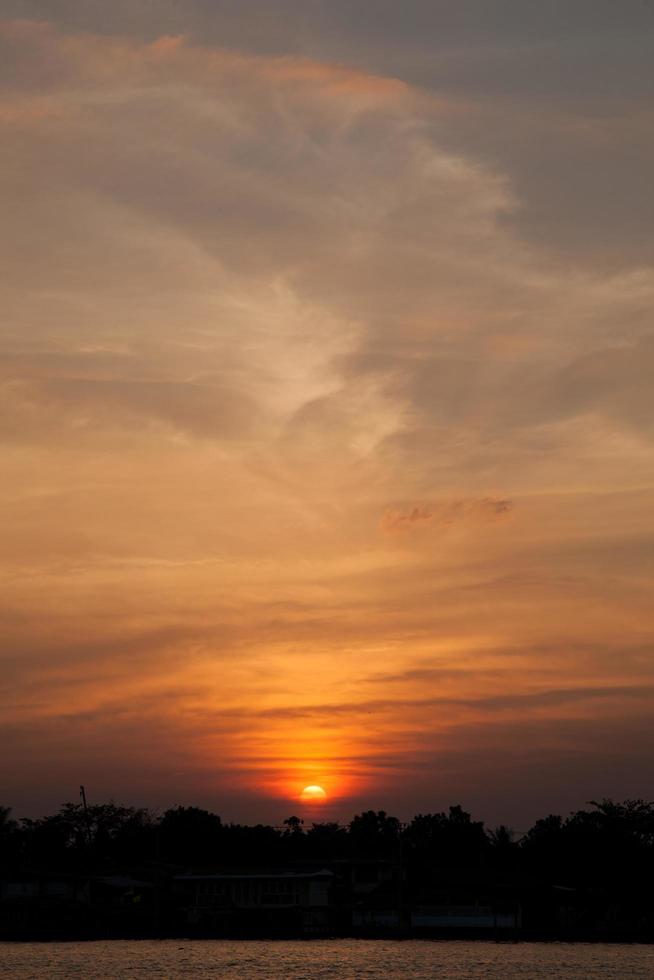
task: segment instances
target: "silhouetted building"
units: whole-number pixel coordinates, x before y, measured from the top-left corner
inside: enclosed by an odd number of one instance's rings
[[[220,873],[190,874],[176,877],[176,882],[182,893],[181,899],[187,925],[202,935],[324,935],[330,930],[330,889],[335,876],[325,869],[316,872],[288,871],[249,871],[242,873]]]
[[[8,938],[85,938],[98,935],[117,936],[149,935],[153,926],[153,883],[123,875],[101,876],[76,875],[51,872],[15,871],[0,879],[0,936]]]

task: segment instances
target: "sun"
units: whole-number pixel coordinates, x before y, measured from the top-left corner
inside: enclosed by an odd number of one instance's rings
[[[303,802],[311,802],[316,803],[323,802],[327,799],[327,795],[325,791],[321,786],[315,785],[309,785],[304,788],[301,793],[299,799]]]

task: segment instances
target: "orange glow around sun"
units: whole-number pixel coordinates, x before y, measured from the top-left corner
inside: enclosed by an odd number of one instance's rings
[[[299,798],[303,802],[320,803],[326,801],[327,795],[325,791],[321,786],[315,785],[307,785],[302,791]]]

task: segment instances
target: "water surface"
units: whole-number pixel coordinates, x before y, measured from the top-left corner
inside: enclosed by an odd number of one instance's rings
[[[92,980],[111,980],[160,977],[172,980],[179,978],[246,980],[370,980],[528,980],[652,980],[654,976],[654,947],[629,945],[542,944],[538,943],[500,944],[481,942],[372,941],[342,940],[276,942],[252,941],[116,941],[77,943],[0,943],[0,977],[43,980],[54,978],[88,978]]]

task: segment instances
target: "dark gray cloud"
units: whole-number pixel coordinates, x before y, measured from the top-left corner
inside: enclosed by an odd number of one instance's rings
[[[649,702],[654,695],[654,685],[642,685],[632,686],[583,687],[547,690],[525,693],[514,693],[475,698],[443,697],[405,700],[400,697],[339,704],[319,704],[259,710],[251,712],[257,717],[305,718],[350,715],[361,718],[366,715],[401,711],[416,724],[430,712],[448,708],[465,708],[491,715],[497,712],[529,710],[574,704],[591,700],[607,700],[642,699]]]
[[[74,0],[6,0],[5,15],[50,20],[66,30],[124,34],[150,39],[165,34],[186,33],[193,41],[266,54],[305,56],[344,63],[385,75],[392,75],[467,103],[466,113],[440,126],[440,141],[462,152],[471,152],[509,173],[524,207],[513,223],[519,232],[578,263],[623,267],[635,261],[653,261],[650,230],[654,219],[648,178],[654,165],[654,125],[646,116],[654,91],[653,55],[654,11],[648,0],[574,0],[543,3],[532,0],[471,0],[454,4],[446,0],[409,0],[401,4],[379,0],[315,0],[220,0],[171,3],[167,0],[103,3]],[[46,61],[42,71],[56,70]]]

